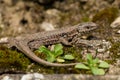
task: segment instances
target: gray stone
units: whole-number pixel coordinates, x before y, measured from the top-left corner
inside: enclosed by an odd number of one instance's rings
[[[120,30],[118,30],[117,33],[120,34]]]
[[[45,78],[35,78],[34,73],[33,74],[29,74],[31,75],[27,74],[5,74],[0,76],[0,80],[116,80],[120,80],[120,75],[111,75],[97,76],[89,75],[75,74],[55,74],[51,75],[49,74],[41,76]],[[23,79],[23,77],[27,75],[28,77],[28,75],[31,77],[28,79],[29,78]]]
[[[115,28],[120,27],[120,17],[117,17],[111,24],[110,26],[113,28]]]

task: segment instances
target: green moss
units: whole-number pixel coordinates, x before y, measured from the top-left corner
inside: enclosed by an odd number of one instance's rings
[[[81,53],[82,49],[77,47],[65,47],[64,50],[64,54],[70,54],[74,56],[75,58],[75,62],[82,62],[82,54]]]
[[[99,21],[100,22],[101,21],[109,23],[109,24],[114,21],[114,20],[118,15],[118,11],[119,13],[118,8],[112,7],[108,7],[110,8],[106,8],[99,12],[94,16],[92,21],[95,22]]]
[[[87,71],[83,70],[79,70],[74,68],[74,66],[72,67],[53,67],[45,66],[35,63],[37,64],[33,64],[29,70],[29,71],[33,70],[32,71],[45,74],[72,74],[70,73],[75,74],[73,73],[78,74],[83,73],[87,73]]]
[[[22,53],[15,51],[17,50],[12,50],[7,48],[3,46],[0,46],[0,68],[3,69],[1,68],[9,69],[13,68],[18,70],[22,70],[21,71],[26,69],[30,62],[28,59],[29,58],[26,58]]]
[[[30,66],[31,62],[25,55],[20,52],[19,52],[16,50],[12,50],[7,48],[3,46],[0,46],[0,69],[9,69],[7,70],[15,69],[17,71],[19,70],[22,71],[32,72],[30,71],[35,72],[37,72],[45,74],[49,74],[62,73],[67,73],[65,74],[72,73],[81,73],[81,71],[73,68],[74,67],[65,67],[67,68],[59,67],[51,67],[42,65],[35,62],[33,62],[35,63],[31,65]],[[81,55],[79,53],[81,52],[75,49],[77,48],[73,47],[66,47],[65,49],[64,47],[65,53],[66,54],[74,54],[72,55],[76,57],[75,61],[67,61],[66,63],[76,62],[77,60],[77,62],[81,60]],[[38,54],[36,51],[35,53],[36,55],[41,57],[43,60],[45,57],[46,56],[42,54]],[[29,69],[28,67],[29,65]]]
[[[92,21],[98,24],[99,25],[97,30],[95,31],[96,35],[96,36],[100,36],[102,39],[106,39],[107,40],[112,38],[111,34],[112,36],[113,34],[114,33],[112,28],[110,26],[111,22],[113,22],[118,15],[119,11],[118,12],[118,8],[113,7],[109,7],[107,8],[106,8],[102,10],[99,12],[94,16]]]
[[[85,22],[89,22],[90,20],[90,18],[85,16],[85,17],[82,18],[82,21]]]
[[[112,57],[116,59],[116,58],[120,58],[120,54],[119,56],[120,50],[120,42],[114,42],[112,45],[112,46],[109,51],[113,53],[113,55],[111,55]]]
[[[111,58],[104,61],[109,62],[107,63],[111,64],[115,63],[117,59],[120,59],[120,54],[119,56],[120,50],[120,42],[112,42],[112,45],[110,49],[109,50],[111,54],[110,57]]]

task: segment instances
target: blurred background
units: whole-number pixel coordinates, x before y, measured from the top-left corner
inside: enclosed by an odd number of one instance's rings
[[[39,31],[43,31],[52,30],[58,28],[78,24],[76,23],[92,21],[97,22],[101,24],[100,21],[103,21],[103,23],[105,19],[104,19],[105,17],[109,18],[110,23],[117,17],[119,13],[118,13],[120,6],[120,1],[118,0],[0,0],[0,37],[7,36],[17,36],[18,34],[29,33],[34,33]],[[104,12],[105,10],[107,12]],[[100,13],[101,10],[102,12]],[[102,11],[103,9],[104,11]],[[103,16],[104,14],[104,18]]]

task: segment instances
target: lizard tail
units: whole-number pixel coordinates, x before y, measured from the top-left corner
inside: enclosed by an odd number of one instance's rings
[[[64,64],[54,63],[48,62],[38,57],[32,52],[28,46],[22,43],[17,43],[17,48],[20,50],[27,56],[34,61],[40,64],[42,64],[48,66],[60,67],[73,66],[77,64],[82,64],[80,63],[74,63]]]

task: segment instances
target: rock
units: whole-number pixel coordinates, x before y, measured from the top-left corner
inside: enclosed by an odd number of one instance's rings
[[[42,28],[40,29],[44,29],[46,31],[54,30],[55,29],[53,25],[52,24],[47,22],[43,22],[40,27]]]
[[[113,28],[115,28],[120,27],[120,16],[114,20],[111,24],[110,26]]]
[[[21,80],[43,80],[44,78],[44,76],[43,75],[38,73],[33,73],[35,74],[27,74],[22,76]]]
[[[14,80],[12,79],[8,76],[4,76],[2,80]]]
[[[120,34],[120,30],[118,30],[117,33]]]
[[[7,43],[8,41],[8,37],[5,37],[0,39],[0,43]]]
[[[61,12],[59,10],[55,9],[48,9],[47,11],[46,9],[44,16],[45,14],[45,21],[50,23],[54,25],[58,24],[60,22],[61,16],[60,18]]]
[[[105,49],[99,49],[96,51],[101,52],[105,52]]]
[[[36,78],[31,80],[120,80],[120,78],[119,74],[117,75],[118,74],[114,75],[112,75],[108,74],[110,75],[107,74],[103,76],[96,76],[92,75],[78,74],[47,74],[42,76],[45,76],[44,79],[38,78],[39,79]],[[7,74],[3,75],[3,77],[7,76],[11,78],[9,79],[4,79],[7,80],[22,80],[21,77],[25,75],[23,74]],[[116,67],[114,67],[110,68],[114,73],[114,71]],[[119,68],[118,71],[120,71]],[[28,80],[27,78],[26,80]]]
[[[118,17],[112,22],[110,26],[113,28],[117,28],[118,30],[117,29],[116,33],[120,34],[120,28],[119,30],[120,26],[120,16]]]
[[[42,79],[43,80],[44,78],[43,74],[35,73],[33,74],[35,78],[35,80],[41,80]]]
[[[13,0],[4,0],[4,3],[10,6],[13,5]]]
[[[117,59],[116,61],[116,65],[120,66],[120,59]],[[118,54],[120,54],[119,52]]]
[[[33,80],[33,76],[34,78],[33,74],[25,74],[27,75],[23,75],[21,79],[22,80]]]
[[[103,47],[107,49],[111,48],[111,43],[109,41],[103,40]]]

